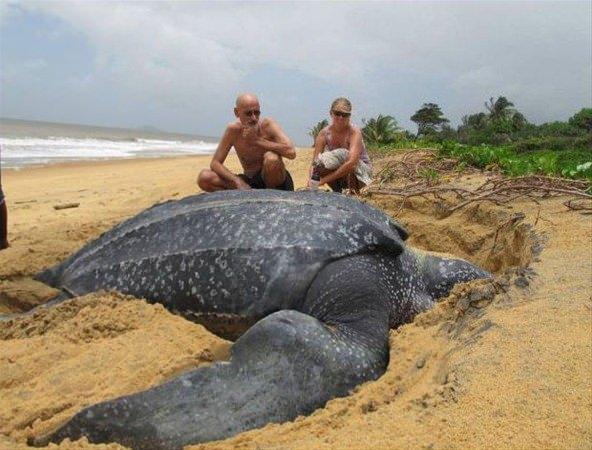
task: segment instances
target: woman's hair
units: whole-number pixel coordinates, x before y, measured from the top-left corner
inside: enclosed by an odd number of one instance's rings
[[[339,97],[332,102],[331,106],[330,111],[333,111],[336,107],[341,106],[349,112],[351,112],[352,108],[351,102],[346,98],[344,97]]]

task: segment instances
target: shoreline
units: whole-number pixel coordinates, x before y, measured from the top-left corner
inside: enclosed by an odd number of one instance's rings
[[[146,161],[161,160],[163,161],[181,159],[196,159],[206,158],[210,161],[214,153],[194,154],[157,155],[153,156],[137,156],[114,158],[107,158],[72,159],[72,160],[65,159],[54,162],[38,163],[27,164],[17,167],[5,167],[0,162],[0,168],[2,173],[21,172],[31,170],[36,170],[57,167],[55,168],[67,167],[74,168],[83,167],[88,165],[95,166],[106,165],[104,166],[123,164],[132,164],[139,161]],[[302,153],[307,155],[312,152],[312,148],[308,147],[296,147],[297,157]],[[232,149],[229,154],[227,160],[231,160],[233,156],[236,157],[236,152]],[[285,158],[286,166],[288,166],[288,161]]]
[[[36,170],[50,168],[59,168],[66,167],[75,168],[84,167],[88,165],[96,167],[103,165],[105,166],[123,164],[132,164],[138,161],[151,160],[169,160],[187,158],[203,158],[201,157],[211,158],[213,154],[193,155],[184,154],[165,156],[144,156],[146,157],[137,156],[126,158],[108,158],[61,160],[54,162],[28,164],[17,167],[2,167],[2,172],[21,172],[31,170]]]

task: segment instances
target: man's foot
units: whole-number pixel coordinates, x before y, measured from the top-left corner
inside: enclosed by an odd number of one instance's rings
[[[1,250],[5,249],[9,247],[9,243],[6,239],[5,241],[0,241],[0,250]]]

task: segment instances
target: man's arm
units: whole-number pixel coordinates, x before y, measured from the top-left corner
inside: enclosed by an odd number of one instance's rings
[[[250,189],[250,187],[239,177],[226,168],[223,164],[228,154],[236,139],[237,134],[240,133],[238,129],[233,128],[232,124],[228,125],[215,153],[212,158],[209,168],[228,184],[233,185],[238,189]]]
[[[266,119],[266,132],[272,136],[274,140],[270,140],[258,135],[255,145],[264,151],[272,151],[283,157],[290,159],[295,159],[296,155],[295,148],[292,142],[284,132],[276,121],[272,119]]]
[[[322,177],[319,184],[321,185],[332,182],[347,175],[355,169],[359,161],[362,149],[362,137],[361,132],[358,128],[353,134],[349,150],[348,159],[336,170]]]

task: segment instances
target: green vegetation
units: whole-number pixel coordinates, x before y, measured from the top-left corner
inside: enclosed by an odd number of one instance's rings
[[[423,168],[418,171],[418,176],[423,179],[429,184],[433,184],[438,182],[440,177],[439,172],[436,170],[432,168]]]
[[[308,135],[312,137],[313,141],[313,145],[314,147],[314,142],[316,139],[320,131],[324,128],[329,124],[327,119],[322,119],[324,120],[319,121],[316,125],[309,130]]]
[[[575,128],[583,129],[592,134],[592,108],[584,108],[569,119],[569,125]]]
[[[569,149],[564,151],[542,150],[525,153],[518,153],[509,146],[494,146],[483,144],[479,146],[472,146],[447,141],[437,145],[439,155],[456,159],[461,163],[480,168],[498,168],[504,173],[511,176],[519,176],[529,174],[540,174],[565,178],[584,179],[592,182],[592,159],[590,150]]]
[[[395,142],[400,131],[400,128],[393,116],[388,116],[378,115],[378,118],[363,119],[362,133],[365,141],[380,145]]]
[[[449,123],[448,119],[444,117],[440,108],[437,104],[431,103],[424,103],[421,109],[418,110],[410,119],[418,125],[418,129],[417,136],[427,136],[435,134],[442,131],[445,126]]]

